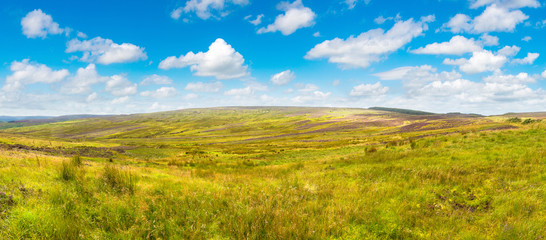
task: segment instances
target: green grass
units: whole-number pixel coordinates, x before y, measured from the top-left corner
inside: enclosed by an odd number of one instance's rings
[[[195,110],[73,121],[4,130],[0,136],[0,184],[0,238],[13,239],[545,239],[546,227],[546,122],[506,123],[509,116],[489,117],[463,116],[407,116],[397,113],[354,109],[308,108],[225,108]],[[81,147],[95,147],[97,151],[84,151],[90,156],[71,154]],[[110,157],[102,156],[98,151],[112,151]],[[13,148],[20,145],[34,148]]]

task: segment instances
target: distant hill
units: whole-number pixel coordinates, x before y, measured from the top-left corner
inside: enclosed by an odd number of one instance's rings
[[[0,116],[0,122],[5,122],[18,121],[29,120],[44,119],[53,118],[50,116]]]
[[[376,107],[371,107],[370,110],[377,110],[382,111],[393,112],[411,115],[433,115],[437,113],[435,113],[428,112],[415,110],[406,109],[394,108]]]
[[[48,116],[0,116],[0,129],[5,129],[19,127],[31,126],[44,124],[51,123],[68,121],[72,120],[93,118],[102,117],[107,117],[112,115],[88,115],[82,114],[84,115],[70,115],[54,117]]]

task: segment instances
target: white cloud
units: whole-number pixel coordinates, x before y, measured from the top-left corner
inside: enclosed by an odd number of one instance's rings
[[[535,60],[539,57],[539,53],[528,53],[526,57],[522,59],[514,59],[513,58],[512,63],[521,64],[533,64]]]
[[[285,85],[289,83],[293,80],[295,79],[295,73],[289,70],[285,70],[285,71],[278,73],[272,76],[271,79],[270,79],[273,84],[278,85]]]
[[[86,62],[95,62],[106,65],[114,63],[118,63],[133,62],[141,60],[146,60],[147,56],[143,48],[129,43],[116,44],[111,39],[104,39],[100,37],[98,37],[88,40],[73,39],[67,43],[66,53],[79,52],[83,52],[83,56],[79,60]]]
[[[356,67],[367,68],[373,62],[377,62],[385,58],[388,54],[397,50],[413,40],[413,38],[420,36],[428,27],[426,23],[434,20],[434,16],[423,17],[421,21],[416,22],[412,19],[397,22],[390,30],[386,32],[382,29],[375,29],[362,33],[358,37],[351,36],[345,40],[337,38],[325,41],[317,45],[306,54],[305,59],[311,59],[328,58],[330,63],[337,63],[343,68],[358,68]]]
[[[332,83],[333,86],[338,86],[340,84],[340,80],[334,80]]]
[[[158,98],[166,98],[174,96],[178,93],[176,89],[172,87],[162,87],[154,91],[145,91],[140,93],[140,96]]]
[[[229,11],[225,10],[226,5],[236,5],[243,6],[248,4],[248,0],[190,0],[186,2],[184,7],[180,7],[173,10],[170,15],[172,19],[178,19],[182,16],[182,12],[187,13],[194,13],[200,18],[204,20],[208,19],[211,17],[225,16],[229,14]]]
[[[54,34],[52,35],[61,34],[69,29],[64,29],[60,28],[58,23],[54,22],[51,16],[44,13],[41,9],[37,9],[30,12],[21,20],[22,30],[24,35],[28,38],[35,38],[39,37],[44,38],[49,34]]]
[[[386,18],[382,16],[380,16],[374,19],[374,21],[375,23],[380,25],[384,23],[388,20],[393,20],[393,17],[388,17]]]
[[[85,39],[89,37],[85,34],[86,33],[81,32],[77,32],[77,37]]]
[[[125,97],[121,97],[113,99],[111,103],[114,104],[120,104],[128,102],[130,99],[130,97],[128,96],[123,96]]]
[[[388,87],[383,87],[380,82],[376,82],[375,84],[361,84],[356,86],[351,90],[349,95],[352,96],[362,97],[363,96],[369,97],[374,96],[378,96],[383,95],[387,93],[389,89]]]
[[[267,90],[267,86],[257,82],[247,82],[247,87],[244,88],[232,89],[229,90],[224,92],[225,95],[234,96],[247,96],[254,95],[255,92],[260,91],[265,91]]]
[[[201,82],[189,83],[186,85],[185,90],[196,92],[218,92],[224,87],[222,83],[218,81],[217,82],[205,83]]]
[[[476,109],[482,112],[490,112],[493,108],[500,112],[507,112],[506,107],[509,103],[520,104],[524,102],[538,106],[540,102],[544,103],[545,92],[542,89],[532,90],[525,84],[537,82],[534,78],[525,73],[521,73],[517,75],[503,75],[497,72],[491,76],[485,77],[482,82],[475,82],[464,79],[461,79],[461,75],[455,72],[448,72],[436,73],[436,69],[427,65],[415,67],[404,67],[396,69],[383,73],[375,74],[385,80],[402,80],[403,86],[406,91],[405,96],[397,97],[388,101],[391,106],[420,108],[419,106],[430,109],[435,109],[438,111],[461,111],[461,109]]]
[[[226,95],[230,95],[232,96],[241,95],[249,95],[253,93],[253,89],[250,87],[248,86],[244,88],[232,89],[229,90],[223,93]]]
[[[320,32],[316,32],[312,35],[315,37],[320,37],[321,36]]]
[[[454,33],[461,33],[465,32],[474,33],[501,32],[513,32],[516,26],[529,18],[529,17],[519,10],[511,10],[506,8],[500,7],[494,4],[487,7],[482,14],[473,19],[464,14],[456,14],[448,23],[444,24],[443,28],[447,28]]]
[[[495,74],[484,78],[484,82],[489,83],[511,84],[517,84],[534,83],[537,81],[527,73],[520,73],[517,75],[509,75]]]
[[[108,77],[100,76],[96,70],[96,66],[94,64],[90,64],[85,68],[79,68],[75,76],[70,78],[69,82],[62,86],[61,91],[65,93],[72,94],[77,94],[88,93],[92,91],[91,87],[95,84],[108,81],[109,79]]]
[[[471,58],[469,59],[462,58],[453,60],[451,59],[445,59],[442,63],[449,65],[458,65],[460,70],[466,73],[472,74],[484,72],[489,71],[496,71],[505,64],[508,60],[506,56],[502,55],[494,55],[491,51],[483,50],[484,51],[474,52]]]
[[[64,79],[69,75],[69,71],[65,69],[55,71],[45,65],[32,62],[31,63],[29,59],[25,59],[20,62],[15,61],[11,63],[10,69],[12,72],[12,74],[6,77],[5,84],[1,90],[8,91],[17,91],[23,89],[26,85],[30,84],[39,83],[51,83],[58,82]]]
[[[483,44],[483,45],[488,46],[495,46],[499,44],[499,38],[495,36],[487,35],[489,34],[485,33],[481,35],[480,39]]]
[[[498,54],[503,55],[508,57],[512,57],[516,55],[520,51],[520,47],[514,45],[512,46],[506,46],[496,52],[498,52]]]
[[[356,5],[356,3],[360,0],[344,0],[345,4],[347,5],[348,9],[353,9]],[[364,0],[363,2],[367,5],[372,0]]]
[[[542,75],[541,73],[542,78],[546,78],[546,69],[543,73],[542,71]]]
[[[440,54],[459,55],[470,52],[478,51],[482,49],[482,46],[476,41],[472,38],[468,39],[462,36],[453,36],[449,42],[437,43],[433,43],[415,50],[411,51],[412,53],[421,54]]]
[[[122,96],[133,95],[137,93],[137,84],[131,82],[123,75],[115,75],[110,77],[110,79],[106,82],[106,86],[105,90],[116,96]]]
[[[193,93],[188,93],[190,94],[186,94],[183,98],[185,100],[190,100],[195,99],[199,97],[198,95]]]
[[[521,40],[526,42],[530,42],[528,41],[532,40],[532,37],[528,36],[523,37]]]
[[[493,4],[506,8],[511,8],[513,9],[518,8],[529,7],[536,8],[541,6],[541,4],[536,0],[471,0],[471,8],[477,8],[488,5]]]
[[[444,64],[449,65],[457,65],[461,71],[471,74],[479,73],[489,71],[498,71],[509,59],[507,58],[514,56],[519,52],[520,48],[516,46],[506,46],[501,49],[495,54],[490,51],[486,50],[477,51],[473,53],[472,57],[468,59],[463,58],[457,59],[450,59],[448,58],[443,61]]]
[[[461,33],[466,31],[467,32],[472,30],[472,26],[471,22],[472,20],[468,15],[462,14],[456,14],[455,16],[451,18],[449,22],[443,25],[443,28],[449,28],[452,33]]]
[[[215,42],[210,45],[208,52],[199,52],[196,54],[190,52],[177,58],[174,56],[169,57],[160,62],[159,68],[166,70],[173,68],[181,68],[189,66],[194,75],[199,76],[213,76],[218,79],[230,79],[243,77],[249,75],[247,71],[248,66],[244,65],[244,59],[242,55],[234,49],[222,39],[218,38]]]
[[[153,84],[160,85],[165,85],[172,84],[173,80],[166,76],[156,75],[158,74],[154,74],[144,78],[140,85],[149,85]]]
[[[87,102],[89,103],[94,101],[98,98],[98,94],[95,92],[91,93],[86,99],[86,103]]]
[[[313,84],[305,84],[299,83],[295,85],[297,86],[299,92],[312,92],[316,91],[320,89],[317,85]]]
[[[317,91],[309,92],[311,93],[306,93],[303,95],[296,96],[291,99],[292,102],[300,104],[302,103],[311,102],[315,103],[318,101],[322,101],[327,99],[331,96],[331,92],[324,92],[316,90]]]
[[[251,16],[246,16],[249,18],[244,18],[250,23],[256,26],[261,24],[262,23],[262,19],[264,16],[264,14],[261,14],[255,17],[257,18],[253,20],[249,20]]]
[[[373,75],[378,77],[382,80],[402,80],[403,85],[406,90],[406,94],[410,96],[415,96],[420,94],[424,86],[429,83],[436,81],[454,81],[461,78],[463,76],[459,73],[454,71],[450,72],[445,72],[437,73],[437,69],[429,65],[400,67],[393,69],[389,71],[375,74]]]
[[[280,31],[284,35],[289,35],[293,33],[298,29],[312,26],[315,24],[314,19],[316,18],[316,14],[309,8],[308,8],[303,5],[301,0],[297,0],[292,3],[286,2],[282,2],[278,5],[278,9],[286,12],[277,16],[273,24],[271,24],[266,27],[259,29],[258,34],[263,33]]]
[[[171,12],[170,16],[172,16],[170,17],[176,20],[178,20],[181,16],[183,9],[184,8],[180,7],[178,8],[177,8],[172,11]]]

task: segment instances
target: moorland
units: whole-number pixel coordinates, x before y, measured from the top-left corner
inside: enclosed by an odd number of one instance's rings
[[[0,123],[0,238],[7,239],[545,239],[546,234],[546,113],[513,113],[495,116],[456,113],[438,114],[410,110],[383,108],[359,109],[284,107],[226,107],[116,116],[92,116],[46,121],[29,120]]]

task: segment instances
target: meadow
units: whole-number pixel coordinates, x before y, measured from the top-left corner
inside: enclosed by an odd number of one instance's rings
[[[228,108],[194,109],[147,114],[112,116],[35,124],[4,124],[0,134],[0,238],[5,239],[546,239],[546,119],[546,113],[513,114],[486,116],[467,114],[438,114],[390,109],[299,108],[294,107],[236,107]]]

